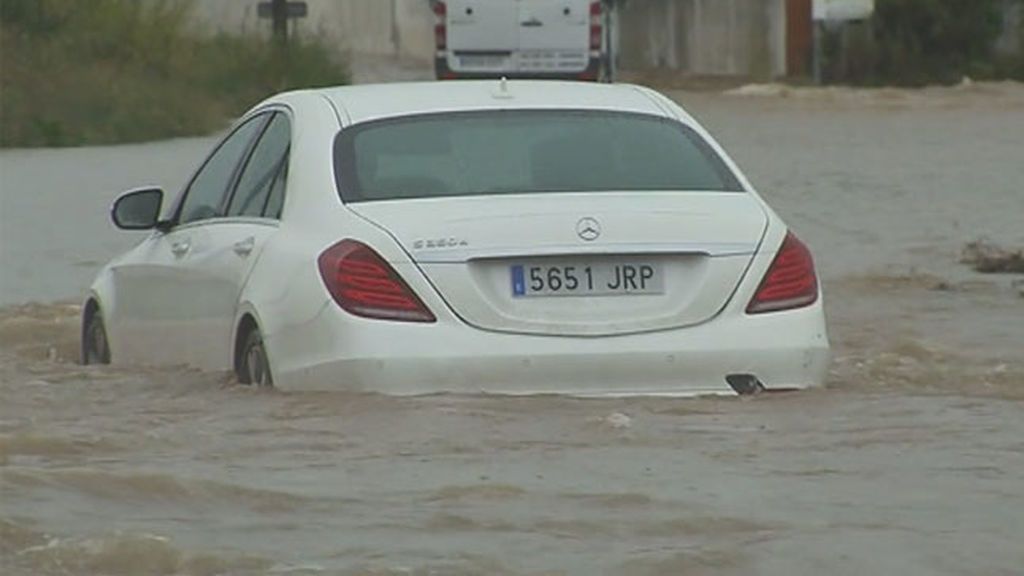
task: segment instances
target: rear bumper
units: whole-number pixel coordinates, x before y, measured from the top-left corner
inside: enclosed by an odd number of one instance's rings
[[[563,80],[581,80],[598,81],[601,77],[602,62],[600,58],[591,58],[584,70],[565,73],[527,72],[504,72],[500,71],[492,72],[484,72],[480,71],[468,72],[457,71],[452,69],[444,57],[435,57],[435,77],[440,80],[454,80],[458,79],[471,80],[507,78],[508,79],[540,79]]]
[[[450,319],[427,325],[366,320],[352,317],[330,304],[312,322],[266,339],[276,384],[283,389],[371,391],[390,394],[469,393],[528,394],[550,393],[591,396],[735,394],[725,377],[734,374],[752,374],[768,389],[804,388],[823,384],[828,367],[829,347],[820,299],[815,305],[799,310],[753,316],[722,316],[697,327],[612,337],[560,337],[516,335],[482,331]]]

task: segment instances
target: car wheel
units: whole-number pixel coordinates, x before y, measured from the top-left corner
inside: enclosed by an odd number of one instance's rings
[[[241,357],[238,366],[237,376],[240,383],[261,387],[273,387],[273,381],[263,341],[259,330],[254,328],[248,334],[241,352]]]
[[[96,310],[90,316],[83,331],[82,348],[82,363],[86,365],[106,364],[110,364],[110,355],[109,342],[100,311]]]

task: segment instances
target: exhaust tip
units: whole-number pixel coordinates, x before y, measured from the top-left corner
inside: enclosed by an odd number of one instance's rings
[[[764,391],[765,387],[757,377],[751,374],[729,374],[725,379],[732,389],[740,396],[754,395]]]

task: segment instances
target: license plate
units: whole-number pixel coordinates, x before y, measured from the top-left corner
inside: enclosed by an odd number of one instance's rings
[[[533,52],[522,52],[519,56],[519,66],[521,70],[530,71],[582,70],[586,67],[589,55],[585,53]]]
[[[612,263],[569,264],[547,265],[517,264],[510,266],[512,296],[517,297],[548,296],[599,296],[660,294],[664,292],[664,277],[661,265],[647,262],[618,262]]]
[[[507,56],[493,55],[466,55],[459,57],[459,62],[462,67],[471,68],[499,68],[504,66],[507,60]]]

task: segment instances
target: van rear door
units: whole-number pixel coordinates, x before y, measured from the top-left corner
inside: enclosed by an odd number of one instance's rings
[[[455,72],[472,73],[511,72],[515,71],[514,54],[519,48],[519,20],[520,2],[515,0],[448,0],[446,4],[448,65]]]
[[[446,53],[447,66],[455,73],[472,74],[487,74],[516,73],[573,75],[584,71],[588,66],[590,58],[590,0],[565,0],[558,2],[550,0],[449,0],[445,3]]]
[[[518,68],[520,72],[561,73],[578,73],[587,67],[589,59],[590,0],[566,0],[558,3],[547,0],[518,0],[519,9]]]

